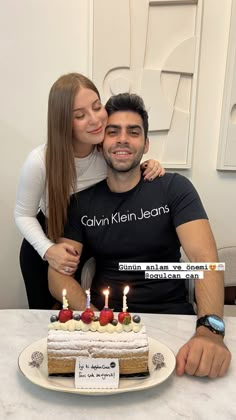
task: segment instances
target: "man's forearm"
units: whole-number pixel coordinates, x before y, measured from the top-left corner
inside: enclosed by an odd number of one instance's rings
[[[83,311],[86,307],[86,296],[83,290],[77,281],[72,277],[61,274],[50,267],[49,266],[48,275],[48,283],[50,292],[54,298],[61,302],[62,302],[62,289],[66,289],[67,293],[67,297],[69,304],[70,309],[74,310],[78,310]]]
[[[215,241],[208,221],[204,219],[202,220],[197,220],[181,225],[176,229],[182,246],[188,258],[192,262],[217,262],[218,258]],[[204,279],[200,280],[195,280],[195,292],[197,303],[198,317],[208,314],[215,314],[221,317],[223,316],[224,295],[224,283],[223,272],[219,271],[204,271]]]
[[[220,271],[204,271],[204,279],[195,281],[195,292],[197,304],[197,308],[198,318],[207,314],[215,314],[221,317],[223,316],[224,304],[224,282],[223,273]]]

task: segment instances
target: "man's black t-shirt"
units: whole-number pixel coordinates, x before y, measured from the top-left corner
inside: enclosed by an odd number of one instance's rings
[[[65,228],[64,236],[83,243],[90,248],[90,252],[96,258],[96,271],[91,290],[91,298],[94,305],[100,309],[104,306],[104,296],[102,292],[105,288],[110,287],[109,306],[116,311],[122,310],[122,298],[124,286],[129,285],[130,289],[127,299],[129,312],[168,313],[194,313],[191,306],[186,302],[186,290],[184,280],[162,279],[145,279],[145,271],[119,271],[118,262],[177,262],[180,258],[180,244],[176,231],[177,226],[194,220],[207,218],[206,214],[196,190],[188,179],[178,174],[167,173],[164,177],[156,179],[150,183],[142,179],[132,190],[122,193],[115,193],[110,191],[105,180],[88,189],[73,196],[69,207],[68,222]]]

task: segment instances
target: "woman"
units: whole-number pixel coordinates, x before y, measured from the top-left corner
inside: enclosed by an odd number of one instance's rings
[[[47,144],[39,146],[31,152],[23,166],[20,177],[15,210],[15,221],[24,238],[20,253],[20,263],[30,308],[41,309],[49,309],[53,307],[54,301],[48,290],[47,274],[48,264],[56,270],[64,274],[74,273],[77,269],[80,258],[73,247],[64,243],[56,244],[57,240],[63,233],[63,227],[66,221],[67,209],[71,194],[85,189],[106,178],[106,165],[102,155],[95,146],[103,141],[107,117],[106,111],[101,103],[99,93],[92,81],[80,74],[72,73],[61,77],[55,82],[50,91],[48,105],[48,131]],[[164,171],[158,162],[152,160],[144,163],[143,166],[145,179],[150,180],[154,177],[163,175]]]

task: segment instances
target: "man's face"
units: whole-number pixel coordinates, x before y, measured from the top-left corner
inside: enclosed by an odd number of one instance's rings
[[[149,146],[149,142],[147,138],[145,142],[143,124],[142,119],[139,114],[131,111],[119,111],[109,116],[105,133],[105,137],[103,143],[103,151],[104,157],[109,167],[119,172],[127,172],[139,165],[144,153],[147,153]]]

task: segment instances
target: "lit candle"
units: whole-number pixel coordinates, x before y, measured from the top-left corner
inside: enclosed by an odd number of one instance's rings
[[[90,289],[89,289],[85,291],[86,295],[87,295],[86,300],[86,308],[90,308]]]
[[[128,308],[127,303],[127,295],[129,291],[129,286],[127,286],[124,288],[123,295],[123,307],[122,311],[125,312],[126,312]]]
[[[103,293],[105,296],[105,306],[103,307],[108,308],[108,304],[109,290],[108,289],[103,292]]]
[[[62,306],[63,304],[63,309],[68,309],[68,301],[66,297],[66,289],[63,289],[62,294],[63,299]]]

